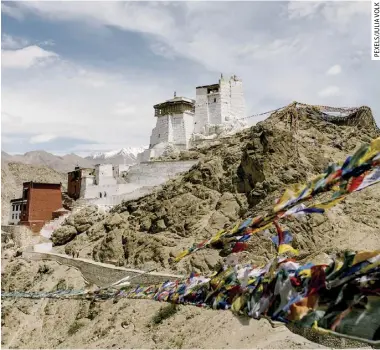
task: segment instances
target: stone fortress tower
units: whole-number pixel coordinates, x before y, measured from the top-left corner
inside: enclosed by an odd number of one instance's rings
[[[156,126],[153,130],[150,139],[150,148],[160,143],[171,143],[177,145],[178,147],[186,149],[189,145],[189,140],[193,131],[194,117],[194,100],[183,97],[176,97],[175,93],[174,98],[163,103],[154,106],[155,114],[157,118]]]
[[[216,127],[221,126],[227,123],[235,121],[246,116],[246,112],[245,101],[243,91],[243,85],[241,80],[234,76],[227,80],[222,75],[217,84],[196,87],[196,101],[195,106],[194,129],[194,134],[202,134],[206,136],[214,133]]]
[[[149,161],[149,159],[161,156],[170,146],[174,146],[179,149],[189,149],[189,142],[194,129],[194,100],[183,97],[177,97],[175,92],[174,94],[174,98],[153,106],[155,111],[156,125],[153,129],[150,138],[150,144],[148,149],[138,155],[138,159],[141,161]]]
[[[240,119],[246,117],[246,109],[242,81],[235,76],[225,79],[222,74],[218,83],[210,85],[196,87],[196,100],[184,97],[178,97],[174,93],[174,98],[153,106],[155,111],[156,125],[152,131],[149,148],[138,155],[139,162],[146,162],[153,158],[159,157],[173,149],[182,150],[190,148],[192,142],[203,139],[211,139],[219,135],[241,129],[246,123]]]

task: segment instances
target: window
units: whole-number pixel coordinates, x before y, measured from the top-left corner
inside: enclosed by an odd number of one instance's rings
[[[99,196],[101,199],[102,197],[102,193],[100,191]]]
[[[26,189],[24,189],[23,192],[23,199],[27,199],[28,190]]]
[[[16,215],[12,214],[12,219],[13,221],[15,217],[14,216]]]
[[[216,102],[216,98],[214,98],[214,104]]]
[[[107,195],[105,191],[104,193],[104,197],[108,196]]]

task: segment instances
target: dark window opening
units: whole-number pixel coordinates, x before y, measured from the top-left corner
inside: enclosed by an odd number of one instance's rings
[[[107,195],[105,191],[104,193],[104,197],[108,196]]]
[[[25,189],[23,191],[23,199],[27,199],[28,191],[29,190]]]
[[[102,193],[100,191],[99,195],[101,199],[102,197]]]
[[[216,98],[214,98],[214,104],[216,102]]]

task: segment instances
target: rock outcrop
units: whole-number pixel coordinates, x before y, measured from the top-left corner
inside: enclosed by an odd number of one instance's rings
[[[67,244],[62,248],[68,252],[74,247],[87,247],[80,253],[97,261],[110,262],[128,267],[146,268],[151,265],[162,269],[185,272],[192,270],[206,272],[214,268],[223,259],[216,250],[208,249],[197,253],[176,265],[172,265],[167,261],[183,249],[212,235],[225,226],[230,226],[240,218],[262,212],[272,206],[275,199],[291,184],[300,183],[323,171],[330,162],[343,160],[361,144],[379,135],[379,131],[366,115],[366,123],[354,123],[355,116],[350,117],[350,123],[334,123],[327,121],[323,114],[314,113],[298,113],[297,127],[293,128],[286,113],[275,113],[268,119],[251,128],[224,139],[201,144],[191,151],[191,157],[197,154],[199,162],[187,172],[166,183],[153,193],[137,200],[125,202],[115,208],[103,218],[87,220],[88,215],[81,214],[82,219],[70,218],[65,225],[76,229],[64,227],[54,235],[56,244]],[[319,249],[333,249],[338,242],[345,241],[345,246],[355,248],[351,243],[358,241],[346,237],[355,235],[353,229],[365,232],[369,240],[374,239],[380,230],[380,219],[371,217],[369,210],[364,208],[375,205],[380,198],[379,190],[371,189],[371,196],[365,191],[353,195],[353,200],[349,199],[326,214],[305,217],[306,222],[295,222],[288,225],[295,235],[295,244],[307,254]],[[266,261],[274,253],[270,241],[262,235],[258,235],[251,240],[247,258],[257,262]],[[357,202],[358,211],[363,211],[365,222],[371,222],[362,229],[356,221],[357,216],[350,203]],[[335,213],[347,211],[344,218]],[[59,235],[67,238],[58,240]]]
[[[99,221],[100,221],[105,217],[105,213],[101,211],[95,206],[88,206],[77,212],[76,212],[68,217],[63,224],[63,225],[53,232],[51,239],[54,245],[61,245],[65,244],[69,242],[78,235],[86,231]]]

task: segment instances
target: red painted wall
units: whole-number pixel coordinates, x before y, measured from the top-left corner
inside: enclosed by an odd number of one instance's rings
[[[26,209],[25,213],[23,210],[21,217],[21,224],[26,225],[31,227],[32,231],[38,232],[46,222],[53,219],[53,211],[62,208],[62,199],[61,186],[52,184],[43,184],[33,185],[25,186],[29,188]]]

